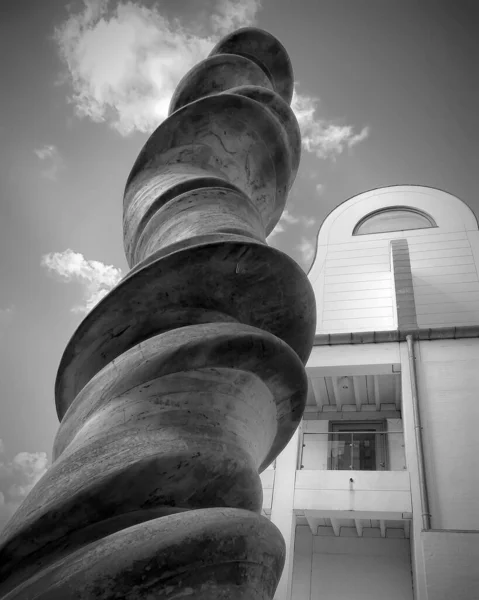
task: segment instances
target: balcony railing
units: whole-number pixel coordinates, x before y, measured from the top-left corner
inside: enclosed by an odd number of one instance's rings
[[[304,433],[300,469],[323,470],[393,471],[406,469],[403,432],[355,431],[343,431],[339,432],[319,433]]]

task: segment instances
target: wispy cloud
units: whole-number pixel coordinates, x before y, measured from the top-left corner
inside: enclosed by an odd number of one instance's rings
[[[121,280],[122,274],[121,270],[113,266],[105,264],[99,261],[85,259],[83,255],[68,249],[66,251],[46,254],[42,257],[41,264],[49,270],[59,276],[63,281],[80,283],[83,287],[84,303],[74,306],[71,310],[78,313],[87,313]]]
[[[276,236],[281,233],[284,233],[290,225],[299,225],[305,227],[313,227],[316,223],[316,219],[312,217],[298,216],[294,215],[287,209],[285,209],[282,214],[277,224],[273,230],[268,237],[268,241],[270,241]]]
[[[300,243],[296,246],[296,250],[300,251],[301,258],[304,263],[309,263],[312,259],[314,255],[314,246],[313,242],[305,237],[302,237]]]
[[[319,102],[318,98],[300,93],[295,89],[292,102],[292,108],[296,115],[301,130],[303,147],[309,152],[315,153],[320,158],[334,158],[343,153],[345,149],[350,149],[368,137],[370,132],[369,127],[364,127],[359,133],[355,133],[354,127],[350,125],[339,125],[327,120],[319,118],[316,113]]]
[[[240,27],[253,24],[256,20],[256,16],[261,7],[261,0],[218,0],[215,4],[215,12],[211,16],[211,28],[213,33],[221,36]]]
[[[56,181],[57,178],[60,171],[63,167],[63,160],[56,146],[47,144],[37,149],[34,149],[34,152],[38,158],[42,163],[42,167],[41,172],[42,176],[52,181]]]
[[[171,96],[181,77],[195,64],[209,53],[218,37],[232,29],[253,23],[260,6],[260,0],[214,0],[206,24],[199,33],[196,25],[187,26],[177,19],[172,20],[156,6],[147,7],[127,1],[116,2],[85,0],[82,12],[73,14],[56,30],[55,37],[73,88],[71,100],[79,116],[86,116],[97,122],[107,122],[124,136],[134,131],[149,132],[166,117]]]
[[[4,444],[0,438],[0,531],[33,487],[45,473],[48,468],[48,460],[45,452],[38,452],[34,453],[24,452],[20,452],[14,457],[12,461],[6,461],[2,460],[5,449]]]

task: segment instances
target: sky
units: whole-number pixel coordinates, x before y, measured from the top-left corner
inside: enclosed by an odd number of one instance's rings
[[[58,428],[53,391],[57,368],[67,342],[85,315],[128,271],[122,244],[122,192],[135,158],[152,131],[165,117],[170,97],[181,76],[206,55],[221,36],[239,26],[256,25],[279,37],[291,57],[296,81],[292,106],[302,130],[302,163],[283,216],[267,241],[293,257],[307,272],[313,259],[318,228],[329,212],[346,199],[372,188],[397,184],[417,184],[441,188],[467,202],[479,217],[478,175],[479,159],[478,47],[479,3],[475,0],[237,0],[73,0],[0,0],[0,529],[50,464],[53,440]]]

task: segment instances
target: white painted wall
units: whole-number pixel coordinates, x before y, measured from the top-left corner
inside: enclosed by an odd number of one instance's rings
[[[479,532],[439,531],[430,531],[421,533],[426,574],[428,600],[477,600],[479,596]]]
[[[263,494],[263,510],[270,511],[272,504],[272,498],[274,486],[275,472],[275,468],[267,468],[260,476],[262,484]]]
[[[409,366],[407,346],[405,342],[400,344],[402,391],[402,415],[404,434],[407,466],[410,479],[412,509],[413,517],[410,533],[412,570],[415,595],[415,600],[428,600],[426,586],[424,561],[421,538],[422,522],[422,511],[420,494],[419,466],[415,436],[415,425],[412,400],[411,375]]]
[[[409,540],[382,538],[352,538],[312,536],[308,526],[298,526],[296,534],[297,543],[295,550],[293,578],[293,600],[385,600],[413,600],[409,546]]]
[[[415,600],[476,600],[479,596],[476,571],[479,558],[479,470],[476,463],[479,452],[479,436],[476,429],[479,418],[479,339],[458,339],[416,343],[416,364],[419,382],[419,402],[423,429],[426,469],[433,531],[422,533],[422,523],[415,432],[411,396],[411,384],[406,344],[371,344],[360,346],[314,347],[308,367],[319,375],[331,375],[343,369],[361,374],[371,369],[391,369],[392,364],[401,369],[402,387],[402,413],[407,471],[373,472],[349,472],[306,470],[296,471],[298,440],[296,435],[278,459],[272,506],[272,520],[283,530],[288,546],[288,564],[276,600],[323,600],[336,597],[325,595],[336,578],[334,574],[341,572],[341,577],[356,565],[361,565],[360,572],[368,572],[370,564],[364,557],[367,553],[351,561],[352,567],[338,569],[338,556],[329,550],[318,552],[317,539],[323,538],[322,544],[335,544],[335,538],[311,535],[308,527],[298,527],[294,543],[294,511],[312,511],[312,517],[330,516],[335,510],[338,518],[378,518],[378,512],[390,519],[399,519],[399,513],[413,513],[410,542],[415,595]],[[392,574],[402,572],[397,563],[383,563],[375,556],[374,563],[381,566],[381,572]],[[317,432],[328,421],[305,421],[306,431]],[[381,538],[376,541],[409,545],[409,540]],[[355,598],[376,598],[374,583],[365,596],[351,596]],[[294,551],[293,595],[289,596],[292,563],[293,547]],[[348,548],[366,538],[344,538]],[[273,474],[262,476],[267,487],[272,485]],[[394,600],[393,591],[382,596]],[[390,427],[396,429],[399,424],[391,421]],[[354,480],[353,487],[348,480],[352,475]],[[348,595],[337,597],[348,600]],[[312,572],[318,575],[311,579]]]
[[[423,341],[417,344],[417,363],[421,417],[422,422],[427,479],[433,529],[479,530],[479,434],[478,430],[479,416],[479,339]]]
[[[316,257],[308,275],[314,288],[317,302],[317,333],[328,333],[395,329],[397,325],[394,310],[394,289],[390,257],[390,240],[406,237],[411,253],[411,264],[419,327],[479,323],[479,280],[476,266],[479,262],[479,234],[476,220],[472,212],[462,201],[442,191],[420,186],[394,186],[370,191],[355,197],[338,206],[324,221],[318,236]],[[351,235],[355,226],[366,215],[376,210],[399,205],[418,209],[430,214],[438,225],[434,228],[355,236]]]
[[[375,512],[392,513],[399,515],[412,512],[409,476],[407,471],[330,471],[302,470],[297,472],[294,499],[294,508],[298,510]],[[350,478],[354,479],[353,483],[349,482]]]
[[[290,600],[291,594],[294,542],[296,519],[294,512],[294,493],[300,429],[298,429],[284,450],[276,459],[275,480],[271,510],[271,522],[275,524],[281,532],[286,544],[286,553],[284,569],[273,600]]]

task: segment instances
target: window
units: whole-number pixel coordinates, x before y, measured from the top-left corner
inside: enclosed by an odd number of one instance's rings
[[[329,431],[326,430],[322,433],[311,433],[305,432],[302,437],[302,450],[300,457],[299,469],[314,470],[351,470],[360,471],[403,470],[402,461],[400,467],[396,464],[397,460],[390,464],[388,460],[388,448],[391,447],[395,457],[397,453],[397,443],[401,445],[403,438],[402,432],[386,432],[386,421],[343,421],[329,423]]]
[[[356,226],[353,231],[353,235],[362,235],[380,233],[436,227],[435,221],[427,214],[412,208],[400,206],[390,207],[373,212],[362,219]]]
[[[331,424],[329,465],[331,470],[350,470],[373,471],[386,469],[386,448],[383,422],[377,422],[342,422]]]

